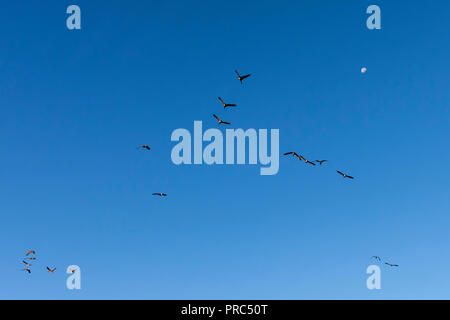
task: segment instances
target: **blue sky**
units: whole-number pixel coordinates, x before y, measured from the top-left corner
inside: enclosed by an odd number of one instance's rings
[[[5,2],[0,13],[0,91],[2,116],[0,120],[0,249],[0,299],[449,299],[450,278],[449,225],[449,105],[450,3],[443,1],[265,1],[108,1],[30,1]],[[218,127],[211,114],[218,113],[235,128],[280,129],[280,153],[294,150],[313,159],[329,159],[324,167],[309,167],[291,158],[281,158],[279,174],[260,177],[259,166],[175,166],[170,159],[172,131],[179,128],[193,129],[193,120],[202,120],[204,129]],[[369,291],[366,287],[366,268],[373,263],[372,254],[401,266],[397,269],[382,268],[382,291]],[[82,31],[66,30],[66,8],[73,3],[82,7]],[[82,290],[70,291],[65,288],[66,266],[79,265],[82,271]],[[365,27],[367,6],[377,4],[382,10],[382,30],[372,32]],[[22,273],[22,257],[29,248],[38,251],[32,275]],[[237,109],[223,111],[217,95],[240,105]],[[234,74],[235,68],[252,76],[241,86]],[[354,181],[341,179],[334,170],[341,170],[357,177]],[[170,194],[165,200],[150,196],[154,191]],[[150,153],[136,150],[141,143],[152,146]],[[46,265],[58,268],[53,276],[45,272]],[[362,66],[369,68],[366,74],[359,72]]]

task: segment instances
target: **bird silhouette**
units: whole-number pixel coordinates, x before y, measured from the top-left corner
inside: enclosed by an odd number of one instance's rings
[[[325,162],[327,162],[327,160],[314,160],[318,163],[320,164],[318,165],[321,165]]]
[[[374,256],[371,258],[373,258],[381,262],[381,258],[378,256]]]
[[[53,272],[57,269],[56,268],[50,269],[48,266],[46,267],[49,273],[55,273]]]
[[[235,70],[235,72],[237,75],[242,85],[242,81],[247,78],[251,76],[251,74],[249,74],[241,76],[237,70]]]
[[[29,273],[30,274],[31,274],[31,270],[27,268],[22,270],[23,271],[25,271]]]
[[[230,125],[231,123],[223,121],[214,114],[213,113],[214,118],[218,121],[219,125],[222,124]]]
[[[142,145],[138,147],[138,149],[142,149],[151,150],[151,148],[147,145]]]
[[[151,195],[156,196],[165,197],[168,195],[164,193],[154,193]]]
[[[26,265],[25,266],[29,267],[32,265],[30,264],[25,261],[22,262]]]
[[[341,172],[342,171],[337,171],[337,173],[338,173],[344,177],[345,178],[354,179],[354,177],[348,175]]]
[[[387,262],[385,264],[391,267],[397,267],[400,265],[395,264],[391,264]]]
[[[31,250],[27,252],[26,255],[27,256],[31,254],[35,254],[35,251],[33,250]]]
[[[303,157],[299,155],[295,152],[288,152],[284,154],[285,156],[288,155],[292,155],[296,157],[300,160],[304,159],[303,158]]]
[[[218,98],[223,105],[224,109],[227,107],[235,107],[238,105],[234,104],[228,104],[223,101],[221,97],[218,97]]]

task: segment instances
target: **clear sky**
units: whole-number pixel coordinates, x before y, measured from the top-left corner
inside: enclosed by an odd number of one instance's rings
[[[282,0],[278,1],[140,1],[21,1],[4,2],[0,11],[0,250],[0,299],[450,299],[449,202],[450,36],[449,1]],[[218,127],[211,113],[218,113],[235,128],[280,129],[280,152],[296,151],[313,159],[329,159],[322,167],[307,166],[292,158],[281,157],[278,175],[260,176],[260,165],[175,166],[171,160],[171,132],[178,128],[192,129],[194,120],[202,120],[204,129]],[[373,254],[401,266],[395,269],[382,265],[381,291],[366,289],[366,268],[374,263]],[[70,32],[66,27],[66,8],[73,3],[82,7],[82,30]],[[80,265],[82,272],[82,290],[66,290],[67,265]],[[366,29],[366,8],[373,3],[381,6],[382,30]],[[38,251],[31,275],[23,273],[22,258],[29,248]],[[239,108],[224,111],[216,96],[238,104]],[[233,70],[253,74],[241,86]],[[355,176],[353,181],[338,176],[337,169]],[[149,152],[136,150],[141,143],[153,147]],[[154,192],[169,193],[167,199],[150,196]],[[53,276],[45,272],[46,265],[58,268]]]

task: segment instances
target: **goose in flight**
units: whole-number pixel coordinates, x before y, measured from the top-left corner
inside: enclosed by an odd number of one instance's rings
[[[291,155],[296,157],[300,160],[304,159],[303,158],[303,157],[299,155],[295,152],[288,152],[283,155],[287,156],[285,155]]]
[[[47,269],[49,273],[55,273],[53,272],[57,269],[56,268],[50,269],[47,265]]]
[[[27,256],[31,254],[35,254],[35,251],[33,250],[31,250],[27,252],[26,255]]]
[[[302,156],[300,156],[300,160],[302,160],[306,163],[304,164],[310,164],[314,166],[316,165],[315,163],[308,160],[304,157]]]
[[[378,256],[374,256],[371,258],[373,258],[381,262],[381,258]]]
[[[154,193],[151,195],[156,196],[165,197],[168,195],[164,193]]]
[[[316,160],[314,161],[320,164],[318,165],[321,165],[325,162],[327,162],[327,160]]]
[[[303,158],[306,164],[310,164],[314,166],[317,165],[315,163],[308,160],[304,158]]]
[[[341,172],[342,171],[337,171],[337,173],[338,173],[344,177],[345,178],[354,179],[354,177],[348,175]]]
[[[242,81],[247,78],[251,76],[251,74],[249,74],[241,76],[237,70],[235,70],[235,72],[237,75],[242,85]]]
[[[385,264],[391,267],[397,267],[400,265],[395,264],[391,264],[387,262]]]
[[[219,125],[222,124],[230,125],[231,123],[223,121],[214,114],[213,113],[214,118],[218,121]]]
[[[31,260],[38,260],[34,257],[28,257],[24,259]]]
[[[221,97],[218,97],[219,101],[222,103],[224,108],[229,107],[235,107],[238,105],[234,104],[228,104],[223,101]]]
[[[31,270],[27,268],[22,270],[23,271],[25,271],[29,273],[30,274],[31,274]]]
[[[30,264],[25,261],[22,262],[26,265],[25,266],[29,267],[32,265]]]
[[[147,145],[142,145],[138,147],[138,149],[142,149],[151,150],[151,148]]]

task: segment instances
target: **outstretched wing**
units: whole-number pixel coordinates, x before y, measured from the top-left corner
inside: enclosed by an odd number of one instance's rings
[[[220,120],[214,113],[213,115],[216,120],[220,121]]]

